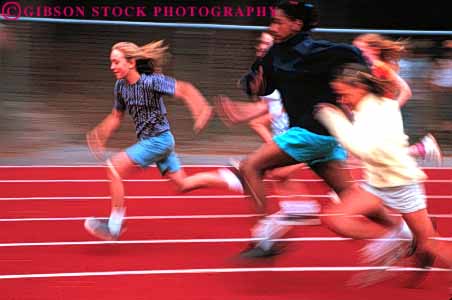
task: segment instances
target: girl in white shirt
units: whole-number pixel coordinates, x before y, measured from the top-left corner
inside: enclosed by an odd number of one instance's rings
[[[338,108],[327,104],[320,105],[316,116],[347,150],[362,160],[365,170],[366,183],[354,187],[341,196],[342,203],[332,205],[325,213],[330,214],[342,213],[342,217],[325,217],[322,221],[340,234],[359,239],[381,237],[399,240],[390,242],[372,242],[363,251],[367,261],[385,265],[392,264],[413,250],[399,239],[410,239],[410,231],[406,228],[405,221],[415,238],[417,250],[417,267],[429,267],[436,256],[445,261],[448,265],[452,265],[452,248],[444,241],[438,240],[438,235],[428,215],[423,182],[426,176],[409,153],[408,139],[403,130],[403,123],[398,103],[391,99],[385,98],[392,83],[368,73],[359,65],[348,65],[332,83],[333,88],[341,97],[341,101],[353,110],[354,118],[353,125]],[[405,222],[392,221],[384,207],[399,211]],[[353,218],[352,215],[363,215],[370,218]],[[375,216],[378,216],[379,222],[375,222]]]

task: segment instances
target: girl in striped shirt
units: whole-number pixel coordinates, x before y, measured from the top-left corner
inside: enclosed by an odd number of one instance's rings
[[[232,187],[241,191],[241,185],[237,178],[227,168],[212,172],[200,173],[187,177],[181,166],[175,151],[175,141],[171,132],[166,109],[163,99],[163,95],[169,95],[181,99],[187,105],[195,120],[194,131],[199,132],[207,123],[212,114],[212,109],[202,94],[191,83],[178,80],[160,73],[162,65],[165,61],[167,48],[161,40],[140,47],[133,43],[127,42],[116,43],[112,48],[110,56],[111,64],[110,68],[117,80],[114,89],[114,106],[111,113],[99,124],[87,134],[87,141],[90,149],[96,157],[102,158],[107,140],[120,125],[126,109],[134,121],[138,142],[115,155],[107,161],[110,185],[112,205],[110,217],[108,221],[92,218],[86,220],[85,227],[90,233],[100,238],[110,240],[118,239],[121,232],[125,211],[123,178],[136,170],[136,166],[145,167],[155,163],[162,175],[166,175],[183,192],[201,187],[212,186]]]

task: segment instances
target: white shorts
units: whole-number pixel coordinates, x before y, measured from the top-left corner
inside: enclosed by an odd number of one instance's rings
[[[401,186],[384,188],[379,188],[372,186],[367,183],[362,183],[361,186],[363,189],[382,199],[382,200],[385,205],[398,211],[401,213],[410,213],[418,211],[427,208],[424,185],[419,183]]]

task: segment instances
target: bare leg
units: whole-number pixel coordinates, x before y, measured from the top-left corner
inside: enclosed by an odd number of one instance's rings
[[[272,142],[264,144],[257,150],[241,162],[240,169],[249,187],[251,195],[256,202],[258,210],[262,212],[266,212],[266,199],[263,182],[263,177],[266,170],[297,163],[299,163],[284,152],[272,141]]]
[[[332,204],[324,210],[324,215],[321,221],[328,226],[331,230],[340,235],[356,239],[367,239],[380,237],[387,233],[399,223],[388,215],[380,199],[359,187],[357,183],[341,193],[341,202],[338,204]],[[368,216],[380,216],[372,219],[382,220],[382,222],[371,221]]]
[[[107,162],[108,167],[107,174],[110,180],[111,202],[111,213],[108,222],[93,218],[85,219],[85,228],[92,234],[102,239],[111,240],[118,239],[120,235],[125,214],[124,187],[122,179],[133,171],[136,167],[133,161],[129,158],[125,152],[120,152]]]
[[[352,186],[355,181],[350,172],[342,161],[329,161],[327,162],[315,164],[309,167],[320,177],[339,195],[343,191]]]
[[[324,218],[323,221],[334,231],[342,235],[359,239],[366,238],[373,238],[381,236],[398,223],[395,219],[390,216],[387,210],[382,204],[380,199],[361,189],[355,182],[350,172],[341,161],[331,161],[317,164],[311,167],[339,196],[342,203],[332,205],[325,211],[332,214],[342,213],[349,217],[332,216]],[[350,217],[350,215],[363,215],[367,218],[361,218]]]
[[[402,215],[404,219],[410,228],[417,240],[418,245],[418,249],[422,251],[426,251],[438,257],[450,267],[452,267],[452,248],[450,242],[434,239],[440,237],[436,231],[433,226],[431,219],[428,217],[428,213],[426,209],[414,212]]]
[[[268,172],[266,174],[269,178],[283,180],[287,180],[291,174],[307,166],[303,163],[299,163],[297,164],[283,167],[277,168]]]
[[[111,164],[107,171],[107,175],[110,181],[111,203],[113,209],[118,209],[124,207],[124,187],[122,179],[130,174],[137,166],[128,156],[125,152],[120,152],[114,156],[111,160]]]
[[[175,182],[178,186],[181,192],[188,192],[200,188],[210,187],[227,188],[229,187],[227,183],[217,170],[212,172],[202,172],[189,176],[185,176],[181,177],[180,174],[176,173],[168,174],[168,177]]]
[[[452,268],[452,256],[451,243],[447,241],[436,240],[439,236],[434,227],[426,209],[414,212],[402,215],[415,237],[417,242],[417,248],[415,253],[416,263],[415,267],[422,268],[432,267],[436,257],[437,257],[441,260],[450,268]],[[408,280],[408,287],[417,287],[429,273],[421,271],[422,272],[414,272],[412,277]]]

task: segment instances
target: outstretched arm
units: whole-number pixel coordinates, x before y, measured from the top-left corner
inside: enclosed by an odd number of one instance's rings
[[[213,109],[209,104],[205,98],[201,93],[195,86],[188,82],[177,80],[176,83],[174,96],[181,99],[188,107],[195,121],[194,128],[195,133],[199,133],[206,125],[212,115]]]
[[[401,107],[411,98],[412,94],[411,89],[407,82],[398,74],[394,72],[394,79],[399,88],[399,93],[396,99],[395,100],[399,102],[399,107]]]
[[[106,144],[111,135],[119,128],[124,114],[123,112],[116,109],[113,109],[111,113],[102,121],[95,127],[87,133],[86,137],[88,146],[95,157],[99,159],[103,159]]]
[[[411,88],[405,80],[400,76],[396,70],[387,63],[380,61],[375,61],[373,70],[376,74],[378,76],[389,79],[394,84],[396,89],[398,93],[395,99],[399,104],[399,108],[406,104],[407,101],[411,98],[412,94]]]

